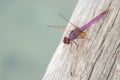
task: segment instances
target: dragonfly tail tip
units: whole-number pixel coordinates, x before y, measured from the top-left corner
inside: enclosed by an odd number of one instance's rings
[[[108,13],[109,9],[107,9],[101,14],[106,15],[104,14]]]

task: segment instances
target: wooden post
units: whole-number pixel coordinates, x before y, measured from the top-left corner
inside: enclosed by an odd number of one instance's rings
[[[70,20],[72,22],[77,25],[82,26],[93,18],[100,13],[106,10],[107,9],[109,9],[108,13],[99,21],[93,25],[86,31],[87,35],[87,38],[91,40],[85,40],[85,44],[84,45],[85,49],[85,53],[82,49],[84,49],[80,46],[77,49],[76,45],[67,45],[63,43],[63,37],[50,63],[42,80],[120,80],[120,58],[119,60],[118,55],[120,52],[120,7],[120,0],[79,0],[79,1],[73,14]],[[76,40],[74,41],[78,44],[81,45],[81,39]],[[73,27],[72,26],[68,23],[69,26],[71,26],[72,27],[68,27],[67,28],[72,30]],[[68,36],[67,31],[66,31],[63,36]]]

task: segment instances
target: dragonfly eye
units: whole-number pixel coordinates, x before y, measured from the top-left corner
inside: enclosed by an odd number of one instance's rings
[[[66,44],[70,44],[70,39],[69,39],[66,37],[65,36],[63,42]]]

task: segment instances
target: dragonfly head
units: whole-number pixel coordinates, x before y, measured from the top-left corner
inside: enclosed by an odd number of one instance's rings
[[[63,42],[66,44],[70,44],[70,39],[66,37],[65,36]]]

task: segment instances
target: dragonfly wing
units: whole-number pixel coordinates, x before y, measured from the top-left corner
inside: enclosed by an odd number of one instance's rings
[[[90,27],[90,26],[102,18],[108,11],[107,9],[106,11],[105,11],[101,13],[97,16],[91,20],[91,21],[81,27],[80,30],[83,31]]]
[[[85,58],[86,46],[86,40],[82,38],[81,41],[80,45],[83,55],[84,60]]]
[[[66,28],[65,26],[59,26],[51,25],[46,26],[49,28],[59,29],[57,30],[67,31],[68,34],[71,30],[70,28]]]
[[[61,17],[69,23],[75,28],[79,28],[80,27],[74,24],[64,16],[61,14],[59,14]]]
[[[51,25],[46,26],[49,28],[53,28],[61,30],[65,31],[64,30],[67,28],[64,26],[59,26]]]

